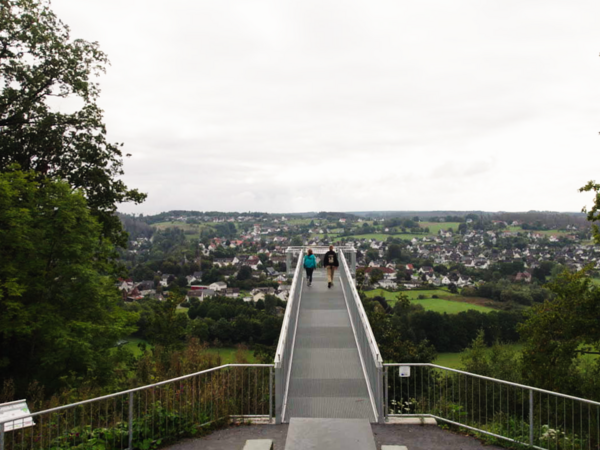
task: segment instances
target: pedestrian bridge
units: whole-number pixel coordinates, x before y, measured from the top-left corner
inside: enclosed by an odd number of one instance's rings
[[[336,272],[333,286],[329,290],[324,269],[316,269],[311,287],[307,285],[302,264],[305,248],[289,247],[287,254],[288,270],[293,269],[293,281],[275,359],[276,393],[276,419],[278,423],[289,422],[291,418],[328,418],[367,419],[371,422],[383,421],[382,386],[383,363],[377,345],[352,278],[355,268],[355,251],[353,247],[341,247],[336,249],[341,264]],[[328,251],[328,247],[312,247],[313,252],[318,257]]]

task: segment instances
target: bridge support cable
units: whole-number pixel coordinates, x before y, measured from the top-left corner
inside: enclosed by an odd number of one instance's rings
[[[302,271],[304,254],[303,250],[300,250],[289,295],[274,362],[275,369],[276,393],[276,406],[275,411],[276,423],[280,424],[285,416],[289,386],[296,332],[298,321],[302,290]],[[289,265],[291,265],[291,256],[289,259]]]
[[[339,274],[353,332],[356,342],[360,359],[375,417],[376,422],[383,423],[385,418],[384,416],[383,387],[383,362],[367,316],[357,291],[349,268],[343,252],[339,257],[341,270]]]

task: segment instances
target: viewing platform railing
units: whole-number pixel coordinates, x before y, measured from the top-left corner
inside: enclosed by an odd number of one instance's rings
[[[435,365],[415,364],[385,364],[385,415],[387,420],[391,417],[432,417],[442,422],[462,427],[500,441],[506,441],[537,449],[556,450],[568,449],[579,450],[600,449],[600,403],[593,401]],[[406,376],[408,367],[411,375]]]
[[[203,428],[220,421],[232,418],[271,418],[273,411],[273,364],[228,364],[166,381],[68,405],[32,413],[27,417],[33,419],[34,425],[20,428],[23,418],[0,422],[0,450],[63,450],[75,448],[80,449],[128,450],[158,448],[166,443],[197,435]]]

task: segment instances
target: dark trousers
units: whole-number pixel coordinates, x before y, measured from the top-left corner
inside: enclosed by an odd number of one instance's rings
[[[312,273],[313,275],[314,268],[305,268],[306,272],[307,280],[308,278],[309,283],[312,283]]]

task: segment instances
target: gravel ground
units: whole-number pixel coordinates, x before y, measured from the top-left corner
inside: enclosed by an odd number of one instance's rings
[[[446,449],[459,450],[483,450],[502,449],[501,447],[485,445],[474,437],[466,436],[443,430],[437,426],[433,425],[381,425],[373,424],[372,427],[378,450],[383,445],[404,445],[410,450],[442,450]]]
[[[446,431],[434,425],[421,426],[417,425],[374,425],[372,427],[378,450],[383,445],[405,445],[410,450],[498,450],[502,447],[484,445],[475,438]],[[216,431],[209,435],[199,439],[190,439],[168,447],[167,450],[242,450],[247,439],[274,439],[274,450],[284,450],[289,425],[284,425],[247,425],[233,426]]]

